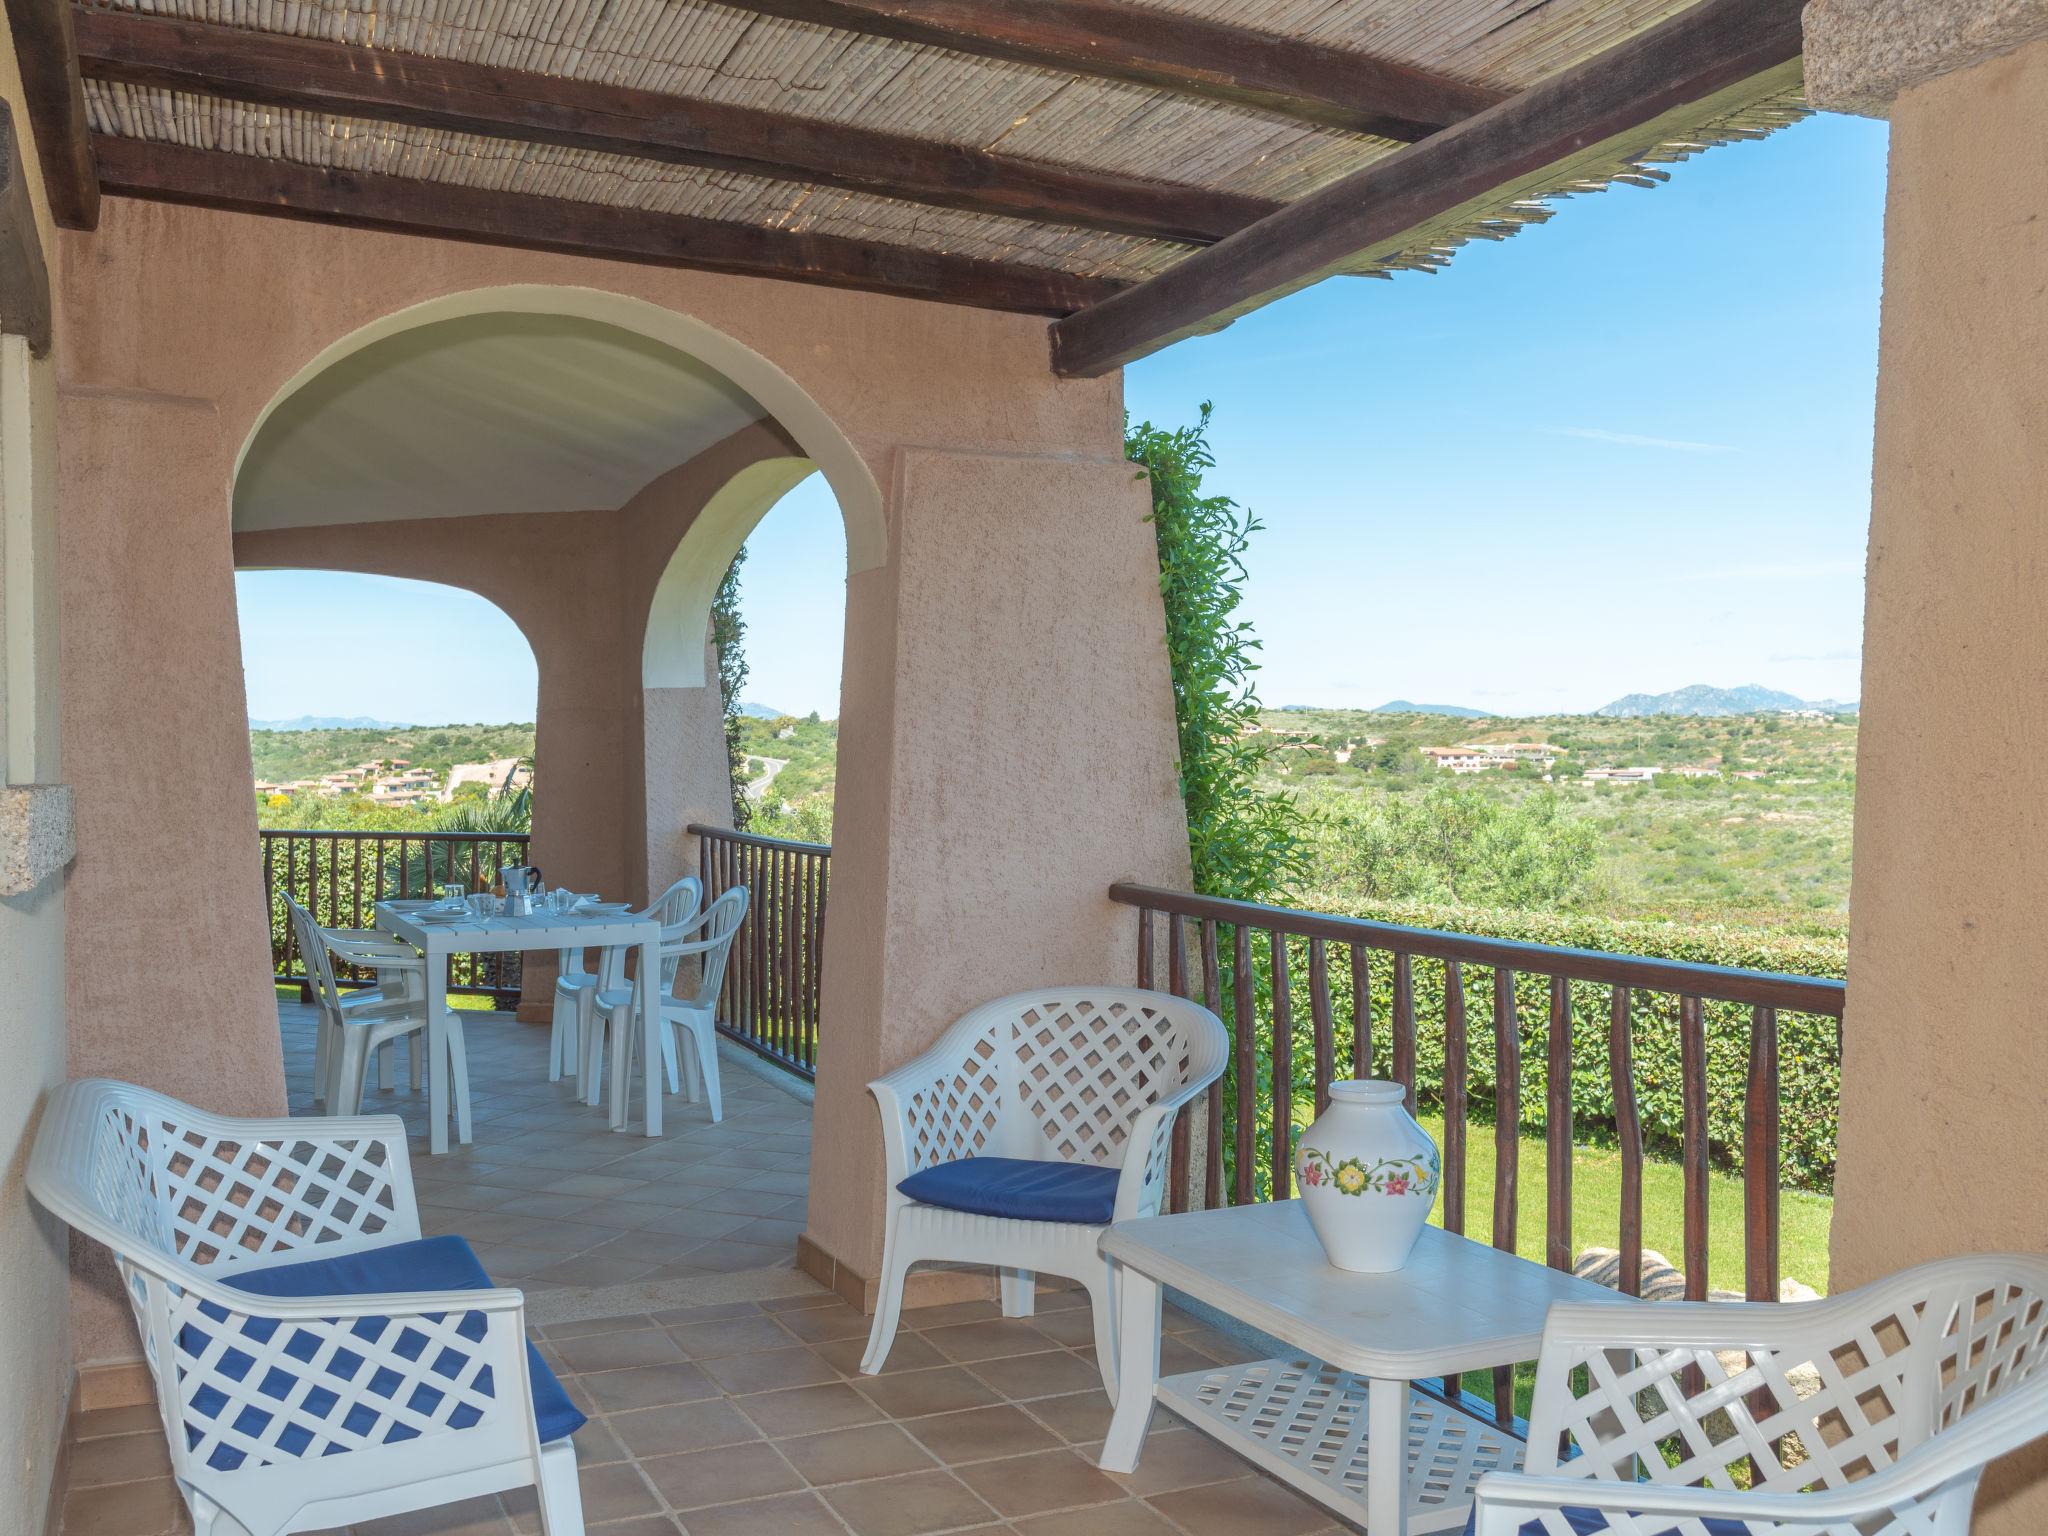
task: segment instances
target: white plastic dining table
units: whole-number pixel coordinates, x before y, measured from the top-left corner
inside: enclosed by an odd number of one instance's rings
[[[661,927],[658,917],[629,912],[583,916],[545,913],[528,916],[471,917],[455,922],[420,921],[417,905],[378,903],[375,909],[376,926],[421,950],[426,955],[430,1152],[437,1155],[448,1152],[449,1093],[446,1024],[448,956],[459,953],[538,951],[592,947],[638,947],[640,976],[658,976]],[[657,1032],[661,1022],[652,987],[636,988],[645,1102],[643,1127],[649,1137],[662,1136],[661,1054]],[[629,1094],[623,1085],[610,1095],[610,1123],[615,1132],[626,1129]],[[471,1140],[466,1128],[459,1128],[461,1142]]]
[[[1402,1270],[1384,1274],[1353,1273],[1330,1266],[1298,1200],[1120,1221],[1103,1236],[1099,1249],[1116,1267],[1119,1295],[1117,1401],[1099,1465],[1112,1473],[1135,1471],[1155,1404],[1163,1404],[1250,1461],[1378,1536],[1462,1528],[1479,1475],[1520,1467],[1524,1443],[1490,1419],[1481,1420],[1411,1386],[1415,1380],[1535,1359],[1548,1309],[1557,1300],[1642,1304],[1590,1282],[1429,1226]],[[1161,1287],[1172,1287],[1300,1352],[1160,1378]],[[1370,1454],[1394,1446],[1393,1458]]]

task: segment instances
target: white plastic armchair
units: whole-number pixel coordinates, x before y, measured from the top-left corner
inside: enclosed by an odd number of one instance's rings
[[[600,981],[598,973],[584,969],[585,949],[565,949],[558,952],[558,969],[550,1032],[549,1081],[558,1081],[565,1072],[577,1074],[581,1088],[581,1029]],[[686,876],[674,882],[642,915],[658,914],[663,925],[679,924],[691,918],[701,905],[702,884],[695,876]]]
[[[861,1370],[880,1372],[897,1332],[905,1281],[912,1264],[931,1260],[998,1267],[1003,1315],[1030,1316],[1037,1272],[1078,1280],[1090,1295],[1097,1360],[1107,1390],[1115,1397],[1114,1285],[1111,1267],[1096,1251],[1106,1224],[989,1216],[921,1203],[899,1191],[903,1180],[932,1166],[978,1155],[1119,1168],[1112,1221],[1158,1214],[1165,1197],[1174,1115],[1221,1074],[1229,1051],[1225,1028],[1209,1009],[1175,996],[1134,987],[1055,987],[1014,994],[980,1006],[953,1024],[928,1051],[868,1085],[882,1116],[886,1163],[885,1252],[876,1314]]]
[[[173,1471],[199,1536],[269,1536],[341,1526],[521,1486],[536,1485],[546,1536],[582,1536],[572,1442],[539,1443],[520,1291],[500,1289],[288,1298],[235,1289],[236,1278],[272,1265],[353,1255],[420,1238],[403,1124],[395,1117],[231,1120],[127,1083],[92,1079],[65,1083],[49,1099],[28,1166],[27,1185],[41,1205],[112,1251],[154,1383]]]
[[[1559,1304],[1549,1314],[1539,1364],[1524,1473],[1488,1475],[1477,1485],[1476,1536],[1579,1536],[1589,1530],[1641,1536],[1965,1536],[1978,1480],[1988,1461],[2048,1432],[2048,1261],[2036,1256],[1980,1255],[1930,1263],[1827,1300],[1785,1304],[1664,1303],[1637,1308]],[[1736,1470],[1753,1462],[1760,1473],[1751,1487],[1737,1487]]]

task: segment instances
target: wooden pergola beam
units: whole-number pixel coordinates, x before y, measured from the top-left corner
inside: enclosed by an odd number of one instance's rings
[[[1668,21],[1423,142],[1415,144],[1291,204],[1263,221],[1052,327],[1054,369],[1064,377],[1095,377],[1188,336],[1219,330],[1232,319],[1362,261],[1401,251],[1427,226],[1474,216],[1554,184],[1561,166],[1639,153],[1697,127],[1700,122],[1797,85],[1801,44],[1800,0],[1703,0]]]
[[[98,222],[99,190],[73,28],[71,0],[6,0],[6,11],[19,66],[30,129],[37,146],[51,218],[59,227],[92,231]]]
[[[107,194],[514,247],[811,283],[991,309],[1056,316],[1109,296],[1118,284],[1048,269],[964,258],[879,242],[802,233],[390,175],[372,174],[113,136],[94,136],[102,186]]]
[[[1502,93],[1386,59],[1118,0],[719,0],[737,10],[1039,66],[1054,71],[1123,81],[1251,108],[1298,120],[1406,141],[1418,140],[1499,101]]]
[[[81,66],[90,77],[256,104],[413,125],[503,140],[533,142],[839,188],[923,204],[1191,244],[1210,244],[1274,211],[1276,202],[1052,164],[972,148],[650,91],[313,39],[81,7],[74,16]]]
[[[0,331],[25,337],[34,356],[47,356],[52,342],[52,301],[49,277],[29,193],[19,134],[9,105],[0,100],[0,175],[6,179],[0,187]]]

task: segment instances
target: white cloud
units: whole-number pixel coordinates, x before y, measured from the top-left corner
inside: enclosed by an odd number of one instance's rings
[[[1667,438],[1614,431],[1602,428],[1580,427],[1548,429],[1559,435],[1625,446],[1650,448],[1688,453],[1709,454],[1728,453],[1736,451],[1731,445]]]

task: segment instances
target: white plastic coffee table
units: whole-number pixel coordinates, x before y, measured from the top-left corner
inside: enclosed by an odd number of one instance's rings
[[[1560,1300],[1642,1304],[1587,1282],[1430,1226],[1403,1270],[1385,1275],[1353,1274],[1330,1267],[1298,1201],[1287,1201],[1119,1222],[1103,1238],[1100,1251],[1119,1267],[1118,1402],[1099,1465],[1111,1472],[1135,1471],[1156,1403],[1165,1405],[1255,1464],[1378,1536],[1462,1527],[1480,1475],[1520,1468],[1524,1444],[1515,1436],[1411,1388],[1413,1380],[1535,1359],[1548,1307]],[[1271,1359],[1159,1378],[1161,1286],[1169,1286],[1301,1351]],[[1391,1443],[1403,1447],[1390,1477],[1373,1449]]]

